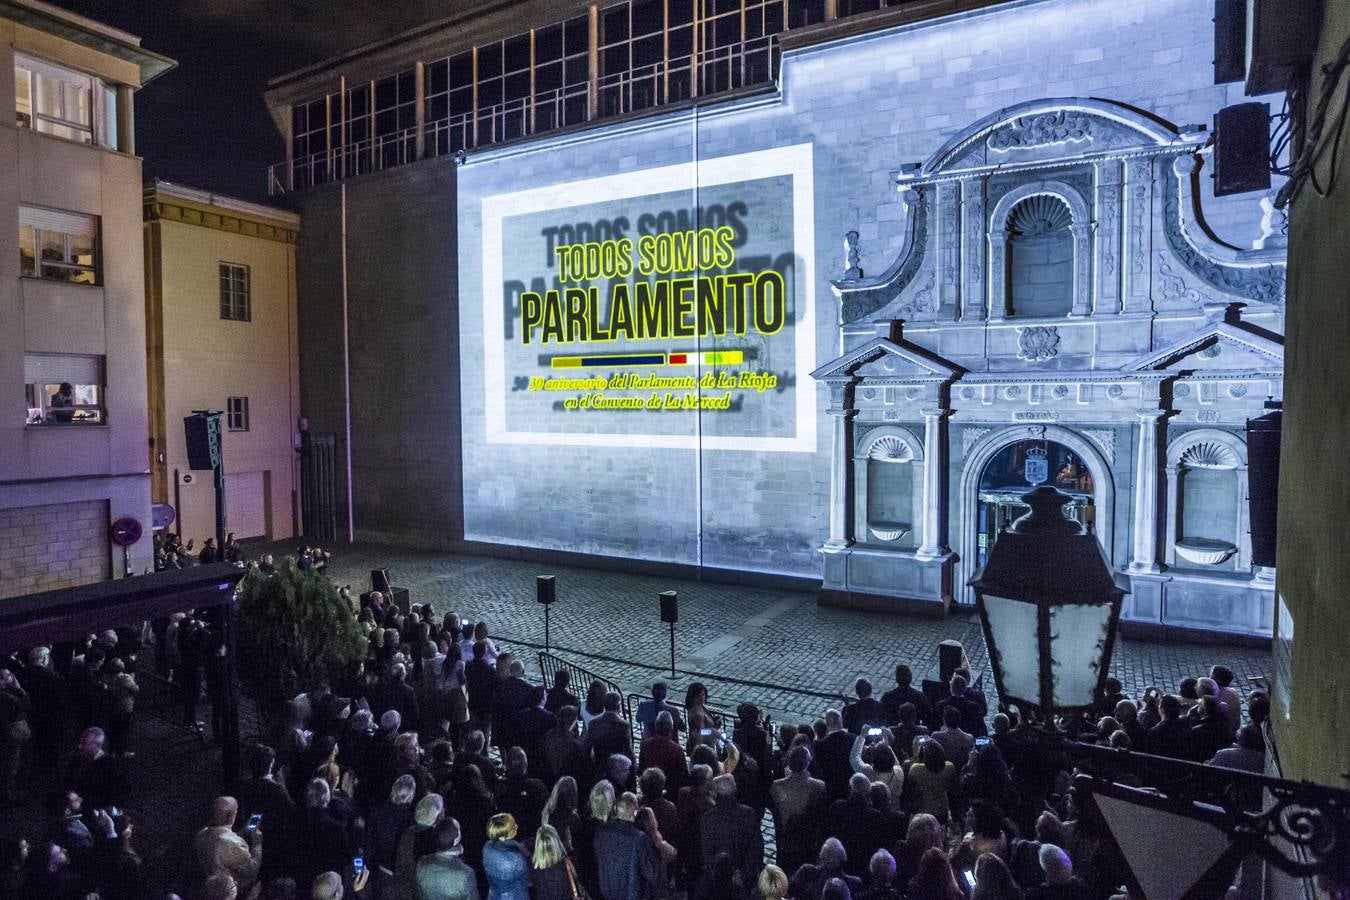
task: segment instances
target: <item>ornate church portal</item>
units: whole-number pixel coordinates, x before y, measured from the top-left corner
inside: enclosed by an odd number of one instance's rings
[[[966,586],[1002,529],[1021,513],[1019,495],[1039,483],[1052,483],[1075,498],[1067,511],[1093,530],[1128,594],[1122,619],[1138,630],[1175,628],[1269,635],[1274,573],[1251,565],[1247,516],[1245,423],[1282,395],[1282,340],[1285,262],[1280,246],[1248,251],[1220,243],[1203,223],[1198,187],[1211,136],[1180,130],[1136,109],[1102,100],[1073,98],[1024,103],[971,124],[921,164],[895,173],[901,250],[878,275],[867,274],[867,254],[852,231],[845,239],[844,277],[832,284],[839,303],[840,355],[812,374],[829,388],[832,447],[830,536],[824,547],[823,603],[941,611],[974,600]]]
[[[983,566],[999,534],[1030,509],[1021,500],[1022,494],[1042,484],[1050,484],[1070,497],[1072,501],[1063,506],[1066,516],[1077,521],[1089,531],[1095,531],[1094,479],[1085,464],[1068,446],[1042,439],[1020,441],[1007,445],[986,464],[979,483],[977,521],[976,566]]]

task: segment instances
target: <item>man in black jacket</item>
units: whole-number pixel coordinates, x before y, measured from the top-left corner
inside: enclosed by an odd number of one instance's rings
[[[617,754],[632,758],[631,728],[619,713],[622,702],[620,695],[615,692],[608,692],[604,699],[604,712],[590,722],[585,735],[585,749],[593,755],[595,773],[602,776],[610,755]]]
[[[290,839],[297,810],[295,804],[283,785],[273,779],[275,752],[270,746],[261,744],[251,747],[247,755],[248,777],[241,782],[237,791],[238,818],[235,828],[243,828],[254,813],[260,813],[262,817],[259,827],[265,829],[270,847],[283,848]],[[268,878],[279,872],[280,852],[274,852],[263,857],[263,875]]]
[[[483,732],[485,737],[490,736],[494,715],[498,677],[495,668],[486,661],[486,642],[477,640],[473,646],[473,658],[465,665],[465,679],[471,726]]]
[[[886,724],[886,717],[881,703],[872,697],[873,689],[870,681],[864,678],[859,678],[854,685],[858,700],[851,704],[846,705],[843,711],[843,720],[846,730],[855,735],[861,734],[865,727]]]
[[[595,827],[594,848],[602,900],[638,900],[664,894],[664,880],[658,854],[649,837],[634,822],[638,807],[637,796],[625,792],[616,801],[612,818]]]
[[[720,775],[712,780],[714,807],[704,814],[702,821],[702,859],[704,871],[710,871],[714,861],[720,853],[728,854],[741,877],[742,884],[754,884],[763,863],[763,845],[759,816],[752,808],[737,801],[737,786],[733,775]]]
[[[843,799],[847,794],[848,781],[853,772],[850,756],[854,737],[844,729],[841,713],[837,710],[831,709],[825,712],[826,736],[814,743],[812,750],[812,773],[825,782],[829,800]]]
[[[556,725],[556,718],[544,708],[546,700],[546,690],[541,686],[537,686],[532,689],[530,703],[516,713],[516,745],[522,748],[529,758],[531,774],[552,783],[547,765],[544,750],[544,736]]]
[[[886,838],[887,823],[884,815],[871,806],[869,797],[870,783],[867,774],[855,773],[848,781],[849,797],[832,802],[826,820],[826,833],[839,838],[845,849],[847,857],[845,870],[851,874],[862,878],[866,875],[872,854],[883,846]]]
[[[887,724],[896,725],[899,720],[899,707],[905,703],[914,704],[918,722],[927,722],[932,714],[929,702],[922,692],[912,687],[913,673],[909,666],[900,663],[895,670],[896,687],[882,695],[881,702]]]

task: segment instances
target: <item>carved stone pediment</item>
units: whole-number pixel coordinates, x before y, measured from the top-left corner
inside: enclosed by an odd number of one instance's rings
[[[884,337],[876,337],[813,371],[810,377],[819,381],[845,379],[877,379],[920,382],[946,381],[963,375],[963,369],[907,341],[894,342]]]
[[[1216,371],[1260,372],[1265,371],[1283,371],[1283,344],[1275,339],[1235,324],[1221,322],[1208,325],[1186,338],[1140,359],[1127,368],[1133,371]]]
[[[1168,127],[1126,110],[1119,105],[1088,98],[1047,98],[1006,107],[982,119],[943,146],[921,167],[924,176],[1004,166],[1063,160],[1072,157],[1135,150],[1153,150],[1174,145],[1179,136]]]

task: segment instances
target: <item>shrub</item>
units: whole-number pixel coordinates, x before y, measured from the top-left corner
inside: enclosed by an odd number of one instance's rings
[[[316,571],[299,569],[294,558],[285,558],[270,574],[254,568],[239,585],[239,633],[237,649],[240,679],[267,714],[276,714],[294,695],[311,690],[367,654],[367,641],[350,607],[327,576]]]

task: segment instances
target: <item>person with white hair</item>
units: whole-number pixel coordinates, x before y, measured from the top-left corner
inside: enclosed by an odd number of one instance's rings
[[[303,806],[297,818],[293,848],[293,859],[299,884],[308,883],[324,871],[345,871],[355,853],[355,849],[347,830],[329,808],[332,797],[332,789],[325,778],[314,778],[305,785]]]
[[[738,802],[735,775],[723,774],[712,779],[713,808],[703,815],[701,830],[701,854],[705,871],[710,870],[713,862],[721,852],[728,854],[741,878],[741,884],[753,884],[763,864],[763,843],[760,825],[760,818],[751,807]]]
[[[435,834],[438,827],[445,819],[445,804],[443,796],[438,793],[428,793],[419,800],[414,808],[411,827],[405,829],[398,840],[393,867],[395,892],[393,896],[418,896],[416,880],[417,863],[421,857],[434,851]]]
[[[313,882],[311,896],[312,900],[342,900],[344,889],[341,876],[336,871],[326,871],[317,876]]]
[[[402,774],[395,780],[387,798],[372,811],[369,818],[367,851],[364,858],[367,866],[381,873],[380,881],[393,877],[397,847],[400,836],[412,824],[417,787],[415,778],[410,774]]]
[[[606,898],[620,898],[658,896],[664,892],[664,875],[660,857],[648,834],[635,824],[638,807],[637,795],[625,792],[614,801],[613,816],[596,826],[594,838],[594,854],[597,865],[600,894]]]
[[[1032,888],[1025,894],[1026,900],[1088,900],[1093,895],[1086,884],[1074,875],[1072,862],[1067,852],[1056,844],[1042,843],[1038,856],[1040,865],[1045,877],[1045,884]]]
[[[852,894],[861,892],[863,884],[861,879],[845,872],[848,857],[844,845],[837,838],[831,837],[825,840],[820,849],[816,863],[803,864],[791,878],[788,894],[792,897],[820,897],[826,884],[832,879],[840,879]]]

